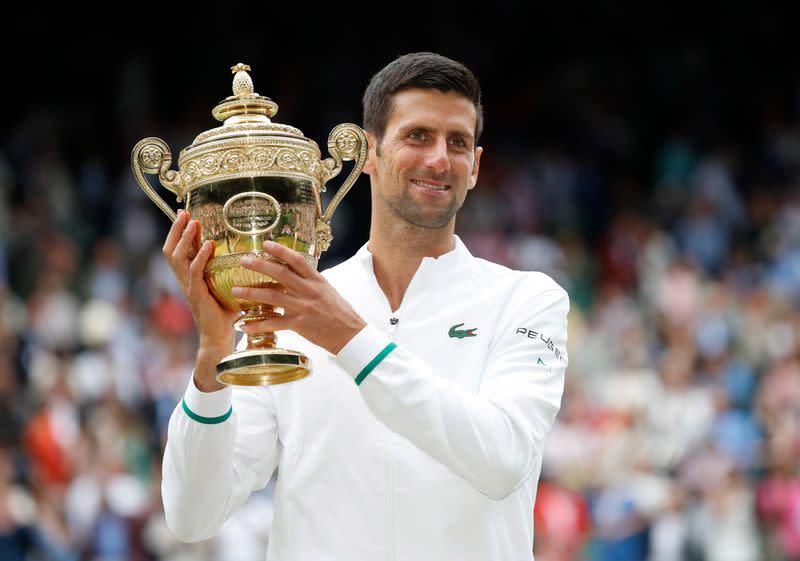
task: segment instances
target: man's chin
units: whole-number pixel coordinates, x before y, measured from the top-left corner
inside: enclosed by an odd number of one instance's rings
[[[431,230],[437,230],[450,226],[458,210],[452,206],[433,208],[429,205],[422,204],[405,199],[390,205],[394,210],[397,215],[410,225],[420,228]]]
[[[445,215],[427,215],[419,214],[404,218],[411,224],[417,227],[432,230],[436,230],[448,227],[451,223],[454,217],[454,213],[449,213]]]

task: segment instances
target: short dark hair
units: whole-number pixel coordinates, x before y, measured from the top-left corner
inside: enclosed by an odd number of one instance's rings
[[[481,91],[479,83],[474,74],[461,63],[433,52],[418,52],[400,56],[376,73],[370,80],[363,97],[363,127],[381,140],[393,108],[392,98],[398,92],[412,88],[435,89],[444,93],[455,92],[472,101],[476,110],[475,143],[477,143],[483,129],[483,109],[481,103]]]

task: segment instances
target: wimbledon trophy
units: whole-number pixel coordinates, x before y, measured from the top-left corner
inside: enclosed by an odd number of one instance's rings
[[[201,226],[201,244],[209,239],[214,240],[214,252],[205,269],[205,279],[212,293],[223,307],[243,312],[234,327],[279,315],[273,307],[232,296],[231,289],[235,286],[265,287],[278,284],[271,277],[242,267],[238,260],[247,253],[275,261],[279,260],[262,250],[264,240],[272,240],[298,252],[316,269],[318,257],[329,247],[331,240],[330,222],[333,212],[360,174],[366,159],[367,139],[361,128],[353,124],[339,124],[328,137],[329,158],[321,159],[319,146],[294,127],[270,122],[279,109],[275,102],[254,92],[248,65],[234,65],[233,94],[215,107],[211,114],[224,125],[201,133],[178,157],[179,171],[171,170],[172,156],[165,141],[152,137],[141,140],[133,149],[131,159],[133,172],[145,193],[174,221],[177,215],[149,184],[144,174],[157,174],[161,184],[183,201],[191,219],[197,219]],[[276,348],[274,332],[247,335],[247,349],[227,355],[217,366],[217,379],[222,383],[245,386],[278,384],[302,378],[311,372],[310,360],[299,351]],[[355,160],[355,165],[323,213],[320,195],[328,181],[342,172],[342,161]]]

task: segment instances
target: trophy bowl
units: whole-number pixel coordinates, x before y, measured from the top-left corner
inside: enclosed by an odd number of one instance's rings
[[[178,159],[179,171],[171,170],[172,158],[168,145],[161,139],[152,137],[141,140],[133,149],[131,159],[133,173],[148,197],[174,221],[177,215],[149,183],[145,174],[156,174],[163,187],[177,195],[191,218],[200,222],[200,241],[214,240],[214,252],[205,269],[204,276],[210,290],[222,307],[241,312],[233,327],[238,330],[245,324],[280,315],[283,311],[272,306],[232,296],[232,287],[275,287],[279,284],[270,276],[241,267],[240,260],[245,255],[281,262],[263,250],[264,241],[271,240],[298,252],[315,268],[322,252],[328,249],[332,238],[330,224],[332,214],[360,174],[366,160],[367,140],[361,127],[348,123],[335,126],[328,139],[329,158],[322,159],[318,145],[292,126],[270,122],[279,109],[275,102],[254,92],[248,66],[240,63],[234,66],[233,94],[217,105],[211,114],[224,125],[199,134],[189,147],[182,150]],[[301,351],[276,347],[275,333],[263,332],[246,335],[246,348],[226,356],[217,366],[217,380],[226,384],[249,386],[273,385],[300,379],[312,372],[311,362]],[[321,197],[327,182],[342,171],[342,161],[355,160],[355,165],[323,213]]]

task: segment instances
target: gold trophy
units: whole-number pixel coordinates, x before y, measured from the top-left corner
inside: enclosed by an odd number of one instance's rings
[[[361,173],[367,154],[367,139],[362,129],[355,124],[340,124],[333,129],[328,138],[329,157],[323,160],[318,145],[292,126],[270,122],[279,109],[275,102],[254,92],[248,65],[234,65],[233,94],[213,108],[212,115],[224,125],[201,133],[178,157],[179,171],[171,170],[172,156],[166,143],[155,136],[141,140],[133,149],[131,159],[133,172],[145,194],[174,221],[177,215],[151,186],[144,174],[157,174],[161,185],[176,195],[192,219],[198,220],[201,226],[201,244],[209,239],[215,241],[214,252],[205,269],[205,279],[213,295],[224,307],[242,312],[234,327],[276,316],[280,313],[271,306],[235,297],[230,293],[234,286],[264,287],[278,284],[272,277],[242,267],[238,261],[247,254],[274,261],[279,260],[263,250],[263,241],[271,240],[297,251],[315,268],[322,252],[328,249],[332,239],[330,222],[333,212]],[[249,386],[280,384],[306,377],[312,369],[309,359],[300,351],[276,348],[274,332],[247,335],[247,349],[229,354],[217,366],[217,380],[226,384]],[[321,194],[329,180],[341,173],[342,161],[355,160],[354,167],[323,213]]]

